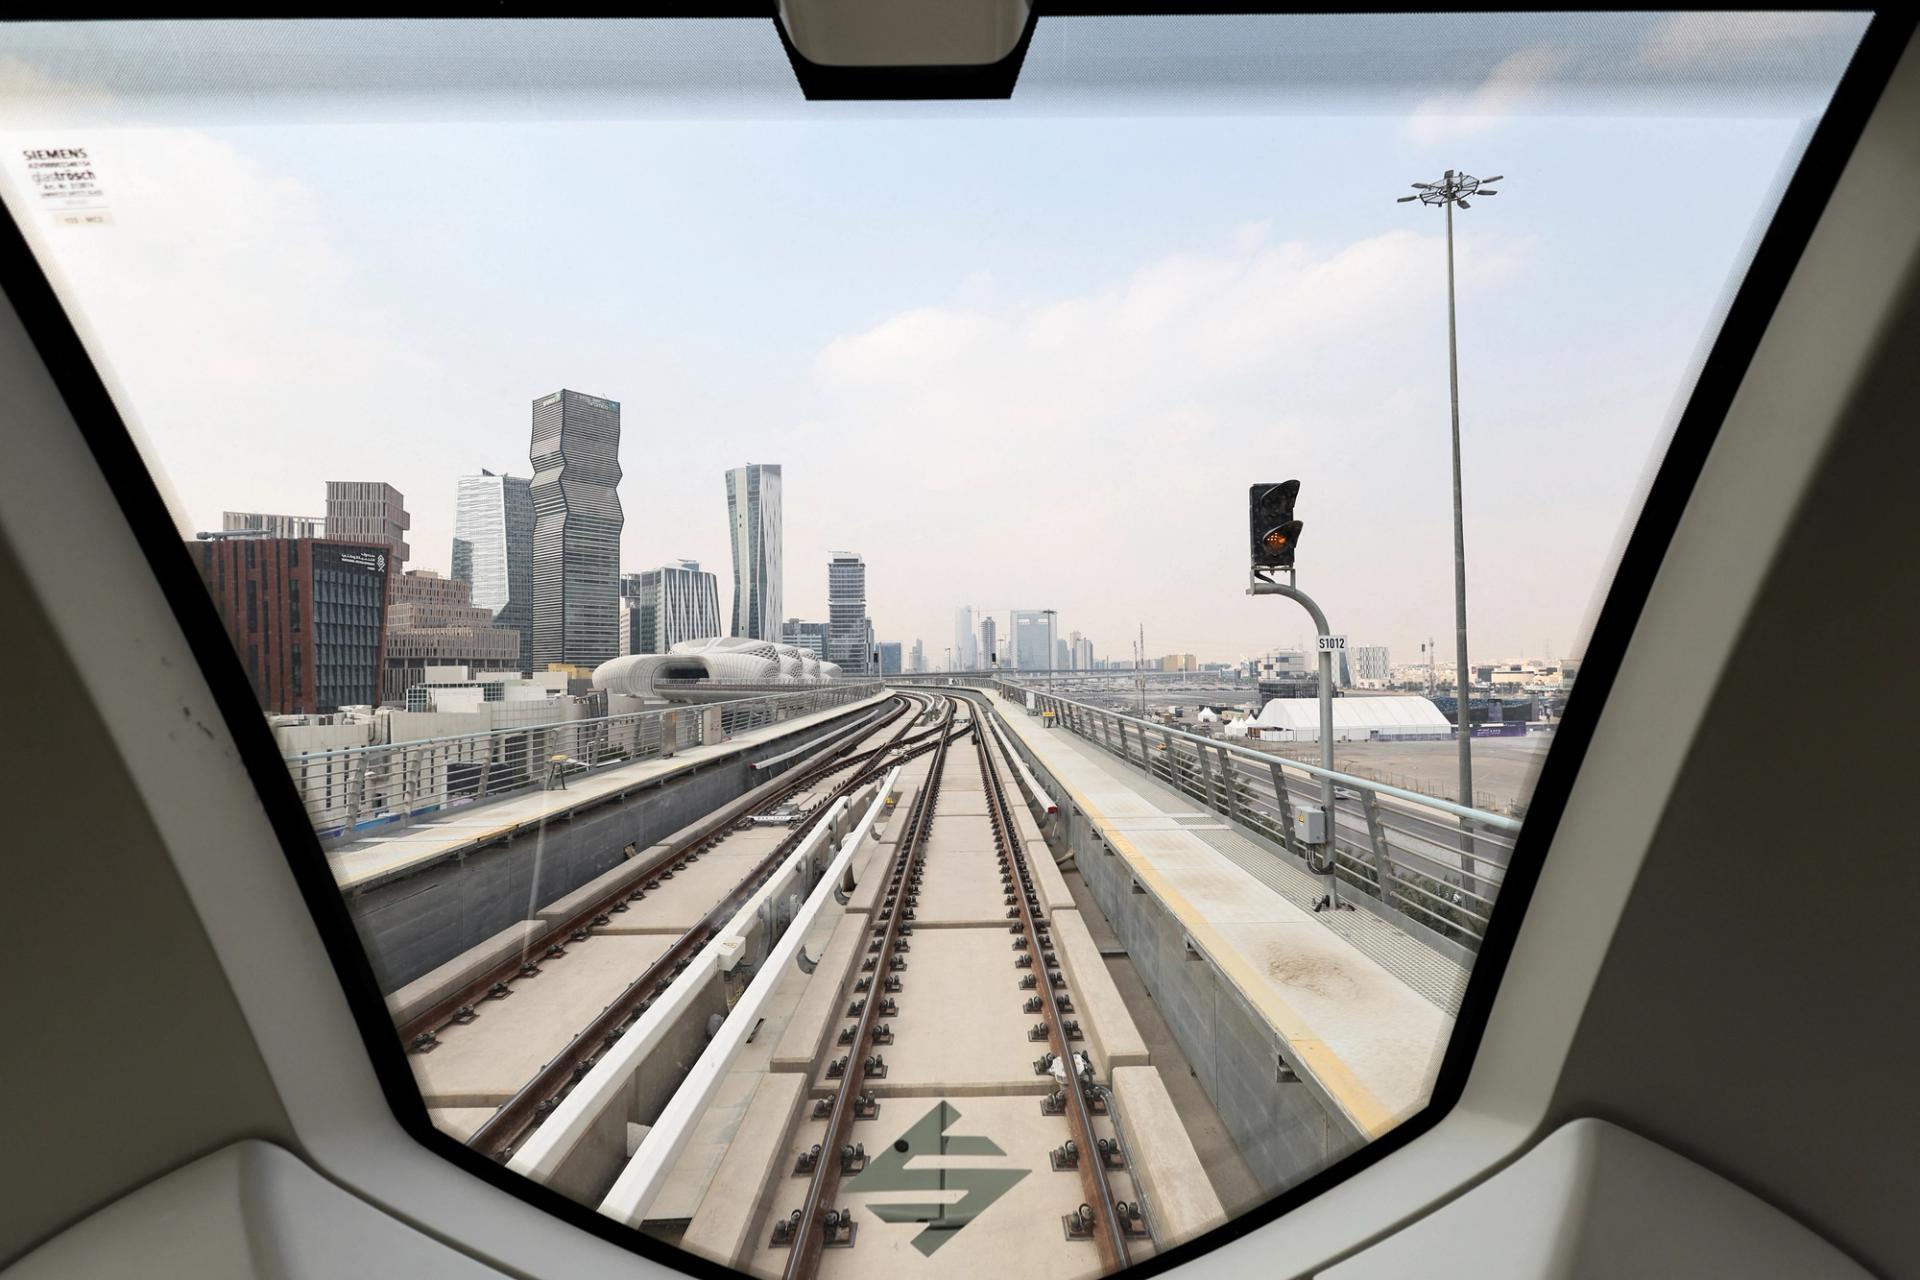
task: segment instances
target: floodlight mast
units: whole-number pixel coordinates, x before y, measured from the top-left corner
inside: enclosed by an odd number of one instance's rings
[[[1458,736],[1459,804],[1470,809],[1473,805],[1470,706],[1470,671],[1468,663],[1466,591],[1458,373],[1453,224],[1453,205],[1470,208],[1469,196],[1494,196],[1499,192],[1487,185],[1501,180],[1502,174],[1482,179],[1449,168],[1438,183],[1413,183],[1417,194],[1396,199],[1400,204],[1417,200],[1429,206],[1442,206],[1446,213],[1447,285],[1455,570],[1457,732]],[[1463,818],[1462,870],[1470,874],[1475,870],[1471,829]]]

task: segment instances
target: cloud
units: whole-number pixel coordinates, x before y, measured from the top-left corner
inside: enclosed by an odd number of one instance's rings
[[[1861,27],[1860,14],[1840,12],[1776,12],[1708,13],[1676,13],[1663,17],[1637,48],[1635,61],[1646,68],[1668,72],[1709,70],[1723,74],[1732,70],[1744,77],[1755,77],[1757,64],[1778,64],[1777,72],[1807,74],[1808,62],[1825,62],[1838,47],[1850,49],[1857,40]]]
[[[14,55],[0,55],[0,114],[9,130],[57,124],[70,127],[79,119],[105,120],[117,112],[117,102],[112,96],[96,88],[53,76]]]
[[[1363,338],[1372,342],[1405,327],[1401,299],[1408,280],[1437,272],[1443,259],[1433,236],[1398,230],[1331,250],[1294,242],[1270,245],[1240,234],[1225,253],[1176,253],[1143,266],[1119,281],[1085,294],[1001,309],[926,307],[902,312],[862,332],[834,338],[814,361],[817,385],[839,408],[851,412],[899,412],[903,405],[936,421],[996,422],[1003,433],[1074,419],[1157,411],[1251,373],[1310,366],[1323,348]],[[1512,271],[1523,246],[1488,241],[1476,266],[1479,284],[1491,284]]]
[[[223,506],[314,513],[319,481],[349,470],[390,463],[408,447],[400,431],[385,458],[342,459],[335,447],[342,422],[406,424],[441,370],[389,323],[378,301],[380,285],[345,248],[319,193],[273,173],[229,142],[202,131],[170,128],[40,128],[6,132],[8,163],[23,145],[86,145],[113,221],[104,227],[61,227],[23,201],[27,230],[137,435],[166,447],[146,450],[151,465],[181,481],[176,510],[184,525],[216,519]],[[253,455],[230,432],[238,422],[269,452]],[[17,173],[9,173],[15,193],[25,191]]]
[[[1862,14],[1845,12],[1704,12],[1670,14],[1656,20],[1641,34],[1526,47],[1507,55],[1471,90],[1437,93],[1416,104],[1408,123],[1409,138],[1427,145],[1482,134],[1513,116],[1531,113],[1628,114],[1651,110],[1681,114],[1797,114],[1820,109],[1855,48],[1864,27]]]
[[[1478,87],[1468,92],[1443,93],[1427,98],[1415,107],[1407,127],[1414,142],[1426,144],[1479,135],[1496,125],[1504,117],[1538,100],[1570,62],[1570,55],[1564,50],[1542,46],[1519,50],[1501,60]]]
[[[1384,540],[1412,507],[1392,497],[1413,455],[1434,475],[1445,462],[1443,432],[1410,451],[1401,444],[1409,405],[1444,406],[1444,322],[1434,304],[1443,289],[1444,256],[1437,235],[1404,229],[1334,247],[1230,235],[1223,249],[1165,255],[1089,291],[996,308],[956,305],[916,307],[825,343],[812,365],[820,415],[796,434],[831,443],[838,505],[802,515],[789,502],[788,563],[803,564],[822,551],[800,541],[808,525],[831,521],[868,558],[872,613],[889,635],[938,634],[939,620],[919,614],[927,598],[975,601],[981,608],[1058,607],[1073,626],[1107,642],[1132,633],[1140,607],[1189,627],[1150,644],[1218,648],[1245,576],[1230,550],[1195,563],[1194,547],[1237,548],[1245,540],[1243,486],[1266,473],[1314,476],[1316,533],[1333,545],[1344,523],[1374,526],[1364,537]],[[1468,295],[1496,290],[1524,270],[1532,244],[1475,235]]]

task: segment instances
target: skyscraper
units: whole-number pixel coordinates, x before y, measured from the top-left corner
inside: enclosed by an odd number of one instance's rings
[[[961,606],[955,614],[954,659],[956,667],[962,670],[973,670],[979,666],[974,627],[974,614],[971,606]]]
[[[924,652],[921,640],[916,637],[912,648],[908,670],[913,673],[924,673],[926,669]]]
[[[326,535],[327,539],[372,543],[385,543],[393,559],[403,563],[410,558],[410,547],[403,536],[410,527],[410,517],[404,507],[404,496],[391,485],[380,482],[349,482],[329,481],[326,485]]]
[[[990,670],[1000,666],[1012,666],[998,650],[997,621],[991,616],[983,616],[980,623],[980,645],[977,657],[981,668]]]
[[[876,646],[880,655],[880,663],[879,674],[902,674],[903,645],[898,642],[882,642]]]
[[[617,402],[564,389],[533,402],[530,458],[535,473],[530,485],[534,516],[532,563],[532,663],[538,671],[557,661],[593,667],[618,655],[619,591],[619,540],[624,518],[616,488],[623,477],[619,463],[620,407]]]
[[[749,464],[726,472],[734,583],[731,624],[733,636],[778,641],[782,616],[782,470],[779,465]]]
[[[471,584],[471,604],[492,611],[493,625],[517,632],[520,638],[517,670],[530,675],[532,668],[532,562],[534,513],[529,479],[482,471],[477,475],[457,478],[455,524],[450,577]]]
[[[829,563],[828,603],[828,657],[850,675],[869,673],[873,665],[870,643],[871,625],[866,615],[866,572],[863,558],[853,553],[837,553]]]
[[[1054,664],[1056,643],[1054,613],[1050,610],[1016,610],[1012,612],[1011,636],[1015,668],[1024,671],[1045,671]]]
[[[623,638],[622,653],[665,654],[682,641],[720,636],[721,632],[716,575],[701,570],[698,560],[683,560],[673,564],[622,577],[622,603],[632,605],[622,614],[629,627]]]

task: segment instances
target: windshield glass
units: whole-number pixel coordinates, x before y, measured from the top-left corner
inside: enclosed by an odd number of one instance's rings
[[[209,681],[245,683],[311,840],[287,852],[335,882],[389,1014],[427,1120],[444,1139],[662,1244],[753,1273],[1098,1275],[1146,1259],[1263,1205],[1424,1108],[1620,549],[1731,296],[1867,24],[1864,14],[1563,14],[1041,18],[1010,101],[808,102],[770,21],[17,23],[0,28],[0,194],[71,316],[177,523],[156,554],[190,560],[232,649],[207,660]]]

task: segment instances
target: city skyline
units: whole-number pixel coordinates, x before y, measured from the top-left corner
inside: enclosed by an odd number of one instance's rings
[[[1451,619],[1443,262],[1437,219],[1393,203],[1409,182],[1454,166],[1508,174],[1504,197],[1460,226],[1461,385],[1473,655],[1579,652],[1618,550],[1726,302],[1825,96],[1812,63],[1845,58],[1859,24],[1819,15],[1743,31],[1754,95],[1643,82],[1693,49],[1650,15],[1562,58],[1524,62],[1493,23],[1477,83],[1359,100],[1338,116],[1291,101],[1211,96],[1166,117],[1014,112],[968,103],[761,120],[385,121],[379,150],[359,146],[360,125],[308,113],[187,128],[167,96],[106,96],[33,67],[31,109],[95,148],[116,205],[107,232],[37,240],[187,532],[220,527],[223,510],[306,513],[320,505],[311,476],[374,477],[409,495],[411,564],[450,573],[456,476],[523,469],[526,401],[557,385],[594,388],[657,427],[617,492],[632,513],[619,542],[620,567],[731,561],[714,476],[757,456],[784,460],[786,558],[803,567],[768,623],[828,613],[816,567],[839,545],[864,548],[883,636],[941,635],[961,602],[1048,603],[1110,656],[1144,623],[1154,650],[1229,659],[1295,643],[1305,628],[1277,603],[1244,597],[1246,485],[1300,478],[1300,584],[1323,603],[1336,630],[1409,654]],[[589,195],[535,185],[502,204],[497,175],[553,166],[603,175]],[[1656,206],[1592,201],[1591,174],[1620,169],[1663,188]],[[981,231],[990,208],[1032,208],[1020,231]],[[761,193],[779,190],[788,236],[764,235]],[[408,220],[379,214],[396,185],[415,193]],[[234,444],[260,438],[274,422],[270,468]],[[1318,174],[1311,201],[1293,191],[1299,172]]]

